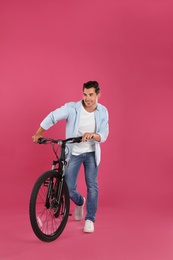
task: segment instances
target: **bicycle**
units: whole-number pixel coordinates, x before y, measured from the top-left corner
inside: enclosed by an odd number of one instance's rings
[[[29,205],[29,213],[31,225],[34,232],[37,237],[42,241],[46,242],[50,242],[56,240],[61,234],[65,228],[68,220],[70,208],[70,200],[68,188],[65,179],[65,167],[67,163],[66,160],[66,155],[67,143],[79,143],[82,141],[82,137],[74,137],[63,140],[56,140],[49,138],[39,138],[38,141],[39,144],[51,144],[54,153],[57,159],[52,161],[52,169],[42,174],[36,181],[33,187],[31,194]],[[60,155],[58,157],[58,150]]]

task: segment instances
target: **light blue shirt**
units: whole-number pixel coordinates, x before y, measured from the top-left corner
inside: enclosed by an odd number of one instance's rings
[[[66,120],[66,138],[75,137],[77,136],[80,119],[80,114],[82,106],[82,101],[77,101],[79,102],[69,102],[53,111],[42,121],[40,125],[43,129],[47,130],[48,129],[59,121],[62,120]],[[102,142],[106,141],[107,138],[109,133],[109,129],[108,118],[109,118],[108,111],[106,107],[98,103],[97,102],[97,107],[95,111],[94,112],[96,124],[96,133],[100,135],[100,139],[101,138],[99,142],[95,141],[95,154],[96,164],[99,165],[101,157],[100,142]],[[72,151],[72,144],[68,144],[69,150],[69,152],[67,156],[67,160],[69,159]]]

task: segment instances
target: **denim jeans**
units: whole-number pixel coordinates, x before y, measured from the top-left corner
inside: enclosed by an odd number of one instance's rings
[[[68,164],[65,171],[65,177],[69,190],[70,197],[73,202],[77,205],[79,206],[83,204],[83,198],[79,192],[77,190],[77,180],[79,172],[81,165],[85,166],[84,167],[85,180],[87,188],[86,209],[86,213],[85,220],[88,219],[94,222],[95,222],[95,215],[97,210],[98,202],[98,166],[96,165],[95,158],[95,152],[89,152],[76,156],[77,155],[72,155]]]

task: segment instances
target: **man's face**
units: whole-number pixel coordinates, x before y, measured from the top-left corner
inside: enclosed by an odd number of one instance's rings
[[[88,89],[84,88],[83,93],[83,100],[86,108],[95,108],[99,97],[99,94],[96,94],[96,93],[94,88],[90,88]]]

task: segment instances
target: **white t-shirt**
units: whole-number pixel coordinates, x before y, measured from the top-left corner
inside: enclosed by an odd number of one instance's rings
[[[82,106],[80,118],[78,133],[77,135],[80,136],[87,132],[95,132],[95,121],[94,112],[87,112],[84,108],[83,106]],[[73,146],[72,153],[73,155],[77,155],[88,152],[91,152],[95,150],[94,141],[92,138],[91,140],[85,141],[87,142],[75,143]]]

